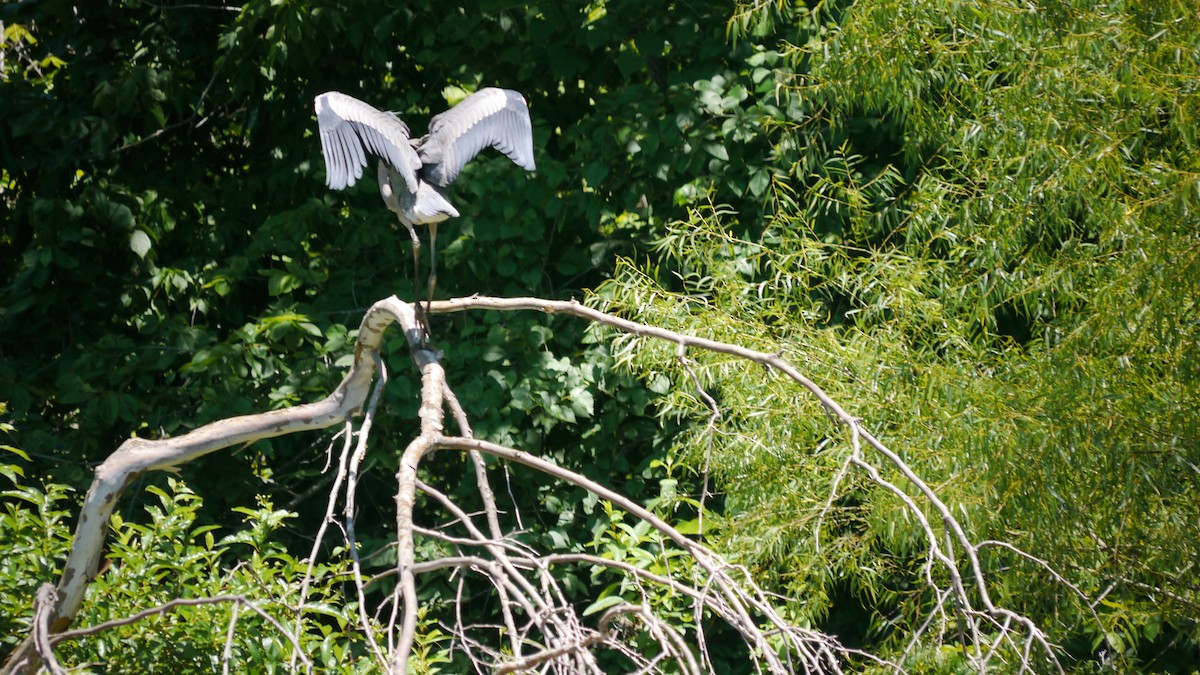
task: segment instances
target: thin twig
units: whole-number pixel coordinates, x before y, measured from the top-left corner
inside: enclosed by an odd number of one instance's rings
[[[232,655],[232,649],[238,617],[240,612],[240,603],[235,603],[233,607],[228,625],[225,643],[222,656],[222,675],[228,675],[229,671],[229,666]],[[297,649],[293,649],[293,653],[296,653]]]
[[[346,494],[343,514],[345,522],[345,536],[352,563],[352,573],[357,593],[360,625],[367,638],[369,648],[381,668],[387,668],[387,659],[379,645],[366,610],[367,604],[360,559],[355,534],[355,509],[359,468],[365,456],[372,427],[379,399],[388,379],[386,367],[376,351],[372,356],[379,374],[358,432],[355,451],[351,456],[347,467]]]
[[[149,617],[168,613],[179,607],[231,603],[235,603],[252,611],[268,623],[296,648],[300,648],[297,636],[288,630],[276,619],[253,602],[241,595],[220,595],[203,598],[178,598],[154,607],[143,610],[132,615],[83,628],[66,631],[50,636],[50,643],[53,644],[98,634],[118,627],[132,624]],[[312,672],[312,664],[309,658],[301,652],[301,660],[305,663],[306,672]]]
[[[710,410],[710,414],[706,423],[707,441],[702,477],[698,513],[697,530],[703,535],[703,528],[706,501],[708,494],[709,473],[713,444],[713,436],[716,432],[716,423],[721,414],[715,399],[704,389],[689,359],[687,359],[685,345],[681,343],[677,345],[676,358],[690,377],[697,394]]]
[[[308,559],[305,573],[301,585],[294,632],[300,634],[310,584],[316,563],[329,523],[333,521],[333,514],[338,496],[347,471],[347,463],[353,436],[353,423],[347,419],[343,430],[339,432],[344,438],[333,485],[330,490],[325,513],[318,528]],[[289,669],[294,671],[299,650],[294,648],[289,664]],[[332,457],[332,442],[336,439],[336,435],[327,450],[327,456]],[[326,470],[330,467],[327,462]]]
[[[484,505],[492,538],[498,539],[503,537],[503,533],[500,527],[494,493],[488,479],[486,463],[480,453],[468,453],[470,459],[473,464],[479,493]],[[473,434],[469,420],[457,397],[447,383],[443,393],[445,403],[462,437],[472,438]]]

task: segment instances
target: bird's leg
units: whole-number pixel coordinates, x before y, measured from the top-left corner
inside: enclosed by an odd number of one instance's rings
[[[425,315],[428,321],[430,315],[431,303],[433,298],[437,275],[436,266],[436,251],[437,223],[430,223],[429,228],[431,241],[430,248],[431,270],[427,282],[427,299]]]
[[[420,342],[423,348],[426,343],[426,337],[428,333],[428,321],[426,316],[422,316],[420,302],[419,263],[419,257],[421,245],[418,234],[413,226],[406,223],[404,224],[410,235],[412,246],[412,252],[414,264],[414,293],[413,300],[417,315],[420,333]]]

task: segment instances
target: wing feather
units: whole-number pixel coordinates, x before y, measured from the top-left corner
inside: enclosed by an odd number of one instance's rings
[[[415,194],[418,188],[417,172],[422,162],[410,144],[408,127],[396,116],[379,110],[350,96],[337,92],[327,92],[316,97],[314,105],[317,116],[326,168],[328,186],[339,190],[352,185],[361,177],[368,161],[368,152],[382,158],[402,176],[411,192]]]
[[[527,105],[523,97],[516,91],[494,88],[484,88],[471,95],[454,107],[432,118],[427,136],[418,143],[418,152],[424,165],[423,176],[430,183],[444,188],[454,181],[465,165],[486,147],[495,147],[519,166],[532,172],[535,168],[532,140],[532,126]]]

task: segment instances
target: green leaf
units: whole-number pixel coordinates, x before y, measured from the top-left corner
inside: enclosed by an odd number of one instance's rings
[[[600,599],[587,606],[582,612],[582,616],[589,616],[598,613],[625,602],[624,598],[618,595],[612,595]]]
[[[770,181],[770,172],[766,169],[759,169],[752,174],[748,185],[751,193],[755,197],[760,197],[765,193]]]
[[[277,271],[273,271],[268,278],[268,293],[273,296],[283,295],[291,292],[303,286],[303,280],[297,276],[286,272]]]
[[[19,448],[9,445],[0,444],[0,450],[1,450],[15,454],[27,462],[31,461],[28,454]]]
[[[134,252],[141,258],[145,258],[152,246],[152,241],[149,235],[144,231],[140,229],[134,229],[130,236],[130,249]]]
[[[705,144],[705,149],[709,154],[718,159],[724,161],[729,161],[729,154],[724,144],[716,143]]]

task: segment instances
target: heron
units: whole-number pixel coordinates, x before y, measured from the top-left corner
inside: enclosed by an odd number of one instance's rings
[[[523,169],[535,171],[531,121],[525,99],[516,91],[491,87],[480,89],[446,111],[431,117],[427,134],[413,140],[407,125],[394,113],[382,111],[349,95],[331,90],[316,97],[315,104],[329,188],[340,190],[356,184],[368,162],[368,154],[378,156],[377,176],[382,199],[410,234],[414,264],[414,287],[419,287],[419,253],[421,245],[415,226],[427,226],[430,234],[430,275],[428,279],[425,327],[427,333],[429,309],[436,280],[436,240],[438,223],[460,215],[447,198],[448,189],[466,164],[485,148],[494,147]]]

